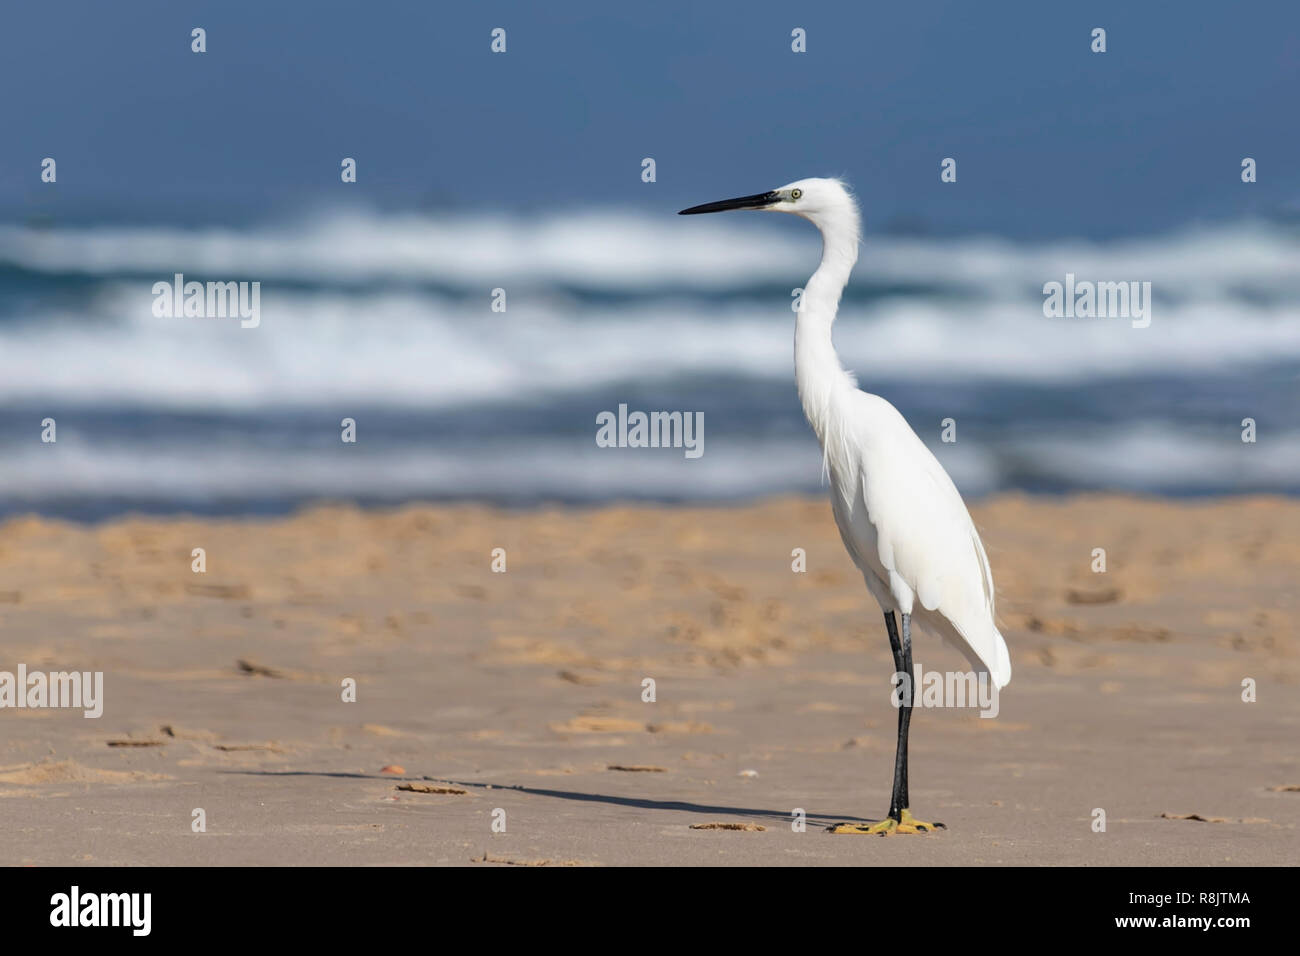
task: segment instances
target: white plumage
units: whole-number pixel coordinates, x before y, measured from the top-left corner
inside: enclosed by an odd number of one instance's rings
[[[915,622],[960,650],[976,670],[986,670],[1000,690],[1011,680],[1009,653],[994,621],[995,607],[991,570],[980,538],[950,477],[894,407],[878,396],[858,392],[843,399],[853,407],[852,422],[834,430],[851,432],[844,441],[828,441],[825,450],[831,480],[833,513],[846,547],[882,610],[909,614]]]

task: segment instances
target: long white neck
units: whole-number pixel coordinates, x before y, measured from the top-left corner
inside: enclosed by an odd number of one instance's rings
[[[795,340],[795,368],[798,393],[806,417],[824,448],[826,441],[826,428],[831,408],[840,396],[856,387],[854,379],[841,366],[832,343],[832,329],[842,293],[858,256],[858,229],[855,215],[852,220],[839,224],[819,224],[823,237],[823,253],[820,265],[806,285],[796,323]]]

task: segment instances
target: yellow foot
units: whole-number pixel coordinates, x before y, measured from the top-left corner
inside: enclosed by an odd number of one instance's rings
[[[943,823],[932,823],[916,820],[908,809],[903,809],[900,821],[889,817],[881,821],[870,825],[850,824],[846,823],[828,827],[829,832],[840,834],[876,834],[883,836],[894,834],[908,834],[925,833],[933,830],[946,828]]]

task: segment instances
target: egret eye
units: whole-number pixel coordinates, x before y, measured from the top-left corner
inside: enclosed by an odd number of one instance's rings
[[[802,195],[802,190],[798,188],[792,190],[790,195],[792,200],[798,200]]]

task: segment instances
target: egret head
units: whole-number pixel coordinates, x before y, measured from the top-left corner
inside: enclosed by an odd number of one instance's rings
[[[801,216],[811,221],[823,230],[849,228],[856,238],[859,219],[857,204],[847,186],[839,179],[811,178],[797,181],[767,192],[695,206],[680,211],[681,216],[739,209],[786,212]]]

